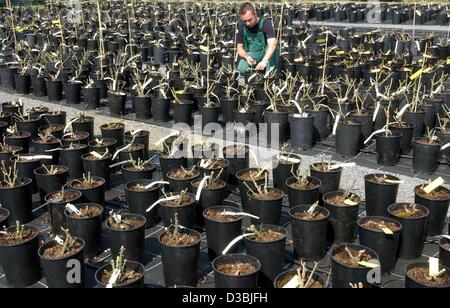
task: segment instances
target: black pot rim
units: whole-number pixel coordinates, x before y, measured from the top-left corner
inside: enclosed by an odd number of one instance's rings
[[[48,166],[52,167],[51,166],[64,169],[64,171],[63,172],[52,175],[46,174],[42,174],[38,172],[44,169],[45,171],[44,166],[38,168],[33,171],[35,175],[43,176],[44,177],[48,177],[60,175],[64,173],[69,171],[68,167],[67,167],[63,165],[46,165],[46,167]]]
[[[131,166],[133,165],[129,162],[124,164],[121,167],[122,170],[127,170],[129,172],[146,172],[153,171],[155,170],[157,166],[153,164],[149,163],[148,167],[149,166],[150,167],[149,169],[141,170],[129,170],[125,168],[131,165]]]
[[[199,166],[200,162],[199,162],[196,164],[197,168],[201,169],[202,170],[212,171],[217,170],[224,169],[230,166],[230,161],[224,158],[215,158],[214,160],[218,161],[225,162],[226,165],[223,167],[219,167],[211,169],[205,168]]]
[[[190,245],[186,246],[171,246],[165,245],[162,241],[162,236],[166,234],[166,232],[161,233],[158,237],[158,239],[159,243],[165,247],[177,249],[189,248],[198,245],[201,240],[201,235],[198,231],[191,229],[185,229],[187,228],[181,230],[187,231],[190,233],[194,233],[197,238],[196,242]]]
[[[219,271],[216,266],[216,263],[222,259],[226,257],[231,258],[229,257],[234,258],[233,257],[237,259],[241,258],[243,256],[248,257],[254,261],[257,265],[257,267],[255,271],[247,274],[238,276],[238,277],[247,277],[253,275],[258,272],[259,272],[261,268],[261,264],[259,260],[256,258],[247,254],[225,254],[227,255],[222,255],[215,258],[211,263],[211,265],[214,271],[216,271],[221,274],[228,277],[237,277],[237,276],[229,275]]]
[[[413,143],[417,143],[424,146],[435,147],[440,147],[444,144],[440,141],[439,141],[436,143],[430,144],[420,143],[417,141],[422,141],[427,139],[424,137],[413,138]]]
[[[250,182],[248,181],[243,180],[240,178],[240,174],[250,171],[259,171],[257,170],[261,171],[261,169],[259,168],[247,168],[240,170],[236,173],[236,177],[237,177],[239,181],[246,182]],[[264,175],[264,173],[268,173],[268,172],[266,169],[263,173]]]
[[[128,191],[135,193],[146,193],[154,191],[160,189],[162,185],[160,183],[148,190],[142,191],[137,191],[130,189],[130,186],[137,184],[141,184],[143,182],[149,182],[148,185],[156,181],[152,180],[148,179],[148,180],[143,179],[141,180],[137,180],[129,182],[125,184],[125,189]]]
[[[270,244],[278,242],[284,241],[287,237],[288,232],[287,229],[281,226],[269,224],[261,224],[263,225],[259,225],[263,230],[268,229],[276,229],[276,231],[279,231],[283,233],[285,235],[281,238],[276,240],[263,242],[253,240],[248,236],[244,237],[244,240],[247,241],[254,243],[265,244]]]
[[[168,172],[167,173],[166,175],[168,179],[176,181],[186,181],[190,180],[190,181],[194,180],[200,176],[200,172],[197,170],[195,170],[197,174],[198,175],[193,176],[189,178],[182,179],[178,179],[170,177],[169,174],[174,170],[178,169],[180,168],[176,168]]]
[[[0,247],[16,247],[21,246],[33,240],[37,237],[39,237],[40,233],[39,229],[36,227],[32,225],[27,224],[23,226],[25,227],[23,228],[28,229],[34,229],[36,232],[37,230],[36,235],[26,240],[26,241],[19,244],[13,245],[1,245]],[[16,227],[14,226],[10,227],[5,230],[7,231],[11,229],[16,229]]]
[[[31,134],[29,132],[21,131],[19,132],[22,134],[24,134],[24,136],[14,136],[10,133],[3,134],[5,135],[3,136],[11,139],[23,139],[31,137]]]
[[[122,216],[125,217],[130,217],[137,218],[141,219],[142,223],[143,224],[139,226],[132,229],[124,230],[118,230],[110,227],[109,225],[109,221],[107,220],[106,219],[105,226],[108,230],[110,230],[118,232],[130,232],[134,231],[143,227],[145,227],[146,222],[146,218],[144,216],[137,214],[128,213]]]
[[[384,175],[388,176],[388,179],[396,180],[400,181],[401,180],[397,177],[390,174],[382,173],[372,173],[364,176],[364,180],[367,182],[370,182],[371,184],[383,186],[394,186],[399,185],[401,184],[391,183],[376,183],[369,181],[369,177],[372,176],[376,175],[377,176],[384,176]]]
[[[404,134],[398,131],[393,131],[392,130],[391,135],[386,136],[384,132],[378,133],[375,135],[377,138],[388,139],[392,139],[401,138],[403,135]]]
[[[163,201],[160,205],[164,207],[173,208],[182,208],[190,206],[195,205],[197,201],[196,201],[195,197],[196,196],[189,192],[186,193],[186,194],[191,196],[193,200],[192,202],[179,206],[175,207],[171,207],[164,205],[164,203]],[[173,192],[174,195],[176,195],[180,193],[181,192]]]
[[[296,218],[293,214],[299,211],[297,210],[304,209],[302,208],[307,209],[311,207],[311,205],[297,205],[289,210],[289,216],[294,220],[298,220],[308,222],[318,222],[326,220],[329,218],[330,214],[329,209],[328,211],[325,207],[319,206],[317,206],[317,209],[320,209],[321,212],[327,214],[325,215],[326,217],[325,218],[316,220],[309,220]]]
[[[104,178],[95,176],[91,176],[91,178],[97,181],[102,181],[100,182],[102,183],[97,186],[92,187],[88,188],[74,188],[73,185],[74,182],[78,181],[82,182],[83,178],[74,179],[69,182],[68,185],[70,189],[74,190],[83,191],[87,191],[98,188],[105,184],[106,180]]]
[[[301,161],[297,164],[299,164],[303,161],[301,156],[300,154],[284,152],[281,152],[273,156],[273,160],[274,160],[278,162],[278,164],[285,165],[293,165],[298,163],[286,163],[288,164],[281,163],[280,159],[278,158],[281,154],[281,156],[285,156],[285,154],[289,154],[291,156],[295,156],[295,159],[299,159]]]
[[[430,213],[428,208],[422,205],[415,203],[416,207],[418,207],[421,211],[425,212],[425,215],[420,217],[415,218],[401,217],[394,215],[393,210],[396,207],[404,205],[408,205],[411,203],[394,203],[389,206],[387,210],[389,214],[396,218],[396,219],[411,220],[418,220],[423,219],[429,216]]]
[[[342,172],[343,168],[341,167],[340,167],[336,169],[324,171],[320,170],[318,170],[312,167],[315,165],[321,164],[321,162],[316,162],[318,163],[314,163],[310,165],[310,170],[312,170],[316,172],[328,174],[331,173],[337,173]]]
[[[20,188],[28,185],[31,184],[32,180],[32,179],[24,177],[20,178],[19,178],[15,181],[22,181],[22,184],[17,186],[11,187],[4,187],[0,186],[0,191],[3,190],[11,190]]]
[[[74,199],[69,201],[65,201],[61,202],[61,201],[56,202],[50,201],[48,199],[49,196],[59,192],[61,191],[56,191],[46,194],[44,199],[45,199],[46,202],[48,202],[48,204],[66,204],[74,201],[75,200],[76,200],[82,196],[82,194],[80,191],[73,189],[66,189],[65,192],[69,191],[77,194],[78,195],[77,198]]]
[[[428,267],[429,265],[429,263],[425,262],[413,262],[411,263],[406,265],[405,268],[405,278],[407,277],[416,283],[426,287],[430,288],[431,286],[424,283],[413,278],[408,275],[408,271],[412,268],[421,267],[425,266]],[[450,285],[450,284],[448,285],[437,287],[433,287],[436,288],[448,288]],[[440,268],[446,268],[444,267],[440,265]]]
[[[97,215],[92,217],[80,218],[74,218],[70,215],[68,210],[66,208],[64,212],[66,218],[70,218],[76,220],[87,220],[96,218],[103,215],[104,210],[103,206],[100,205],[95,203],[80,203],[73,205],[77,208],[82,208],[87,206],[94,207],[95,207],[101,210],[101,212]]]
[[[120,122],[109,122],[111,123],[106,123],[101,125],[100,128],[102,130],[111,131],[120,130],[125,128],[125,124]],[[116,128],[107,128],[108,124],[109,126],[110,124],[114,124],[120,126]]]
[[[344,247],[349,247],[354,249],[355,247],[360,250],[363,249],[367,252],[372,256],[375,256],[377,261],[379,261],[379,257],[376,252],[369,248],[368,247],[357,244],[344,243],[337,246],[333,248],[330,255],[332,260],[338,264],[347,268],[353,269],[356,270],[366,270],[366,268],[362,267],[357,267],[337,262],[333,257],[335,253],[335,252]]]
[[[84,124],[94,122],[94,117],[90,116],[85,116],[84,119],[85,117],[86,121],[81,122],[78,120],[74,122],[71,123],[73,123]],[[78,118],[72,118],[71,121],[73,121]]]
[[[109,160],[112,156],[112,154],[111,153],[107,153],[104,158],[100,159],[97,159],[93,160],[87,159],[87,156],[92,154],[88,153],[86,153],[81,156],[82,160],[93,161],[104,161]]]
[[[367,217],[362,217],[358,219],[357,223],[359,227],[364,229],[365,230],[375,233],[383,233],[383,231],[377,231],[366,228],[363,226],[362,225],[363,221],[370,220],[379,220],[388,221],[394,223],[398,225],[399,229],[395,231],[391,231],[394,233],[399,233],[402,231],[403,227],[403,225],[399,222],[396,220],[392,218],[380,216],[365,216]]]
[[[450,200],[450,190],[446,187],[444,186],[440,186],[442,187],[448,192],[449,196],[449,198],[448,199],[440,200],[436,200],[428,198],[423,195],[418,194],[417,191],[418,188],[422,187],[422,185],[417,185],[414,189],[414,191],[415,195],[423,199],[425,199],[431,201],[445,201]]]
[[[401,123],[405,125],[408,127],[398,127],[393,125],[396,125],[397,123],[391,124],[388,126],[396,129],[404,130],[407,130],[408,128],[408,130],[416,128],[415,127],[415,125],[411,123],[407,122],[403,122]]]
[[[139,137],[145,137],[150,135],[149,131],[145,130],[143,130],[139,132],[134,136]],[[131,138],[132,134],[131,136],[131,131],[126,131],[124,134],[124,136],[128,137],[130,136]]]
[[[285,192],[280,189],[272,187],[270,187],[269,186],[268,191],[275,191],[279,193],[280,193],[281,196],[275,199],[258,199],[253,196],[250,191],[247,192],[247,196],[251,199],[264,202],[265,201],[269,202],[274,201],[282,200],[285,196]]]
[[[331,195],[335,195],[339,193],[339,194],[345,192],[342,190],[337,190],[339,191],[334,191],[328,192],[323,195],[322,200],[323,200],[325,204],[335,207],[340,208],[352,208],[360,205],[361,201],[362,200],[360,196],[355,193],[352,192],[352,194],[358,197],[358,205],[352,206],[346,206],[346,207],[333,204],[328,202],[326,197],[330,196]]]
[[[145,268],[143,264],[140,263],[135,261],[127,260],[126,264],[126,268],[129,267],[133,267],[136,265],[139,267],[138,272],[142,275],[140,279],[144,276],[145,272]],[[102,282],[101,282],[98,276],[106,270],[106,269],[111,268],[111,264],[105,264],[105,265],[99,268],[96,272],[94,276],[96,281],[98,285],[107,286]],[[115,286],[117,287],[125,287],[132,284],[136,283],[138,280],[134,281],[132,281],[125,284],[119,284]]]
[[[103,148],[113,146],[117,144],[119,142],[114,138],[102,138],[103,141],[110,141],[111,143],[112,144],[108,144],[99,146],[96,140],[93,140],[88,143],[88,146],[94,148]]]
[[[218,191],[223,189],[226,188],[226,182],[219,178],[218,178],[214,180],[217,181],[218,181],[224,186],[222,186],[218,188],[211,188],[203,187],[203,190],[216,191],[214,190]],[[199,181],[199,179],[196,179],[192,180],[191,183],[190,183],[192,187],[197,188],[199,187],[199,185],[197,186],[193,184]]]
[[[294,188],[289,185],[293,184],[289,182],[291,182],[293,180],[298,180],[294,177],[291,177],[286,180],[286,185],[291,189],[299,191],[310,191],[314,190],[319,189],[322,183],[321,183],[320,179],[317,178],[312,176],[308,176],[308,178],[312,183],[312,181],[316,181],[316,183],[317,187],[309,189],[300,189]]]
[[[48,113],[43,114],[43,116],[48,116],[52,117],[51,116],[55,117],[63,115],[66,115],[67,114],[66,111],[62,110],[60,111],[55,111],[59,113],[58,114]]]
[[[46,248],[53,245],[58,245],[58,243],[54,240],[49,241],[41,245],[38,250],[38,254],[41,259],[51,261],[58,261],[68,259],[83,250],[85,246],[85,243],[83,239],[75,237],[74,240],[79,242],[82,245],[80,249],[72,254],[64,257],[53,259],[48,258],[44,257],[43,253],[45,248]]]
[[[202,215],[204,218],[205,219],[206,219],[213,222],[222,224],[235,223],[235,222],[243,220],[243,216],[241,215],[235,215],[240,217],[239,218],[235,220],[231,221],[222,221],[224,222],[209,219],[205,214],[207,213],[205,212],[211,209],[218,209],[231,211],[235,210],[237,214],[239,211],[239,209],[235,207],[231,206],[223,205],[219,205],[221,206],[216,206],[210,207],[204,210],[203,209]]]
[[[282,277],[287,276],[291,274],[296,275],[297,273],[297,269],[291,269],[280,273],[275,277],[274,282],[274,288],[277,288],[277,283],[281,278]],[[326,283],[324,279],[320,274],[320,273],[315,272],[313,275],[314,279],[318,280],[321,284],[322,282],[323,287],[326,288]],[[311,273],[311,272],[309,269],[308,272],[309,276]]]

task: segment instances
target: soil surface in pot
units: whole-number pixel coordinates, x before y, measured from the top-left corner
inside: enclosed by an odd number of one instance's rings
[[[106,147],[110,146],[115,143],[112,141],[106,140],[108,141],[100,140],[100,142],[97,142],[91,146],[94,147]]]
[[[308,212],[309,211],[304,211],[302,212],[297,212],[293,215],[296,219],[312,221],[316,221],[325,219],[326,217],[323,213],[319,211],[315,211],[311,216]]]
[[[213,169],[218,169],[227,167],[227,162],[225,160],[217,159],[211,159],[209,164],[205,167],[201,167],[204,169],[212,170]]]
[[[415,141],[415,142],[425,145],[440,145],[441,143],[437,141],[431,141],[431,142],[426,139],[419,139]]]
[[[123,218],[120,223],[119,223],[114,220],[113,222],[109,221],[108,222],[109,227],[112,229],[119,230],[119,231],[136,229],[140,227],[144,224],[144,221],[136,217],[131,217],[133,218]]]
[[[102,155],[101,154],[102,158],[95,156],[91,154],[89,154],[85,156],[85,159],[88,160],[102,160],[109,157],[110,154],[104,156]]]
[[[347,253],[345,249],[338,253],[332,256],[334,260],[340,264],[343,264],[348,266],[357,267],[362,267],[360,268],[364,267],[358,263],[362,261],[368,262],[373,259],[373,258],[368,252],[364,251],[359,258],[360,252],[358,251],[348,247],[348,249],[351,253],[355,259],[350,258],[349,254]]]
[[[441,245],[445,250],[450,251],[450,242],[448,243],[444,243],[446,244]]]
[[[64,173],[67,170],[61,167],[47,167],[47,170],[44,169],[42,170],[46,172],[44,173],[40,173],[38,174],[45,175],[56,175]]]
[[[234,276],[241,276],[250,274],[255,272],[257,268],[253,265],[249,263],[239,262],[235,262],[237,263],[225,263],[217,264],[217,270],[222,273],[227,275]]]
[[[313,278],[312,277],[311,281],[307,287],[308,288],[312,289],[319,288],[324,288],[324,286],[321,282]],[[276,288],[283,288],[293,277],[293,275],[289,275],[278,281]],[[308,272],[306,277],[309,277],[310,273]],[[300,288],[300,285],[298,285],[297,288]]]
[[[426,192],[422,190],[426,187],[425,186],[422,188],[420,187],[416,188],[416,193],[420,196],[426,199],[433,200],[446,200],[450,198],[450,192],[445,187],[441,187],[443,186],[437,188],[428,194],[424,193]]]
[[[225,187],[225,183],[219,180],[215,180],[211,182],[210,181],[206,181],[203,187],[203,188],[212,189],[219,189]],[[197,188],[199,187],[201,180],[200,180],[193,182],[193,186]]]
[[[38,158],[33,158],[25,156],[26,157],[19,156],[15,158],[14,157],[14,161],[19,162],[35,162],[41,160]]]
[[[128,164],[124,166],[124,169],[130,171],[134,172],[138,172],[149,171],[155,169],[155,166],[150,164],[147,164],[140,167],[139,168],[131,164]]]
[[[406,205],[402,208],[397,209],[392,211],[393,215],[399,218],[408,219],[415,219],[424,217],[427,213],[417,208],[415,208],[413,204],[409,204],[411,205]]]
[[[29,133],[23,132],[13,132],[15,133],[10,133],[6,134],[7,137],[12,138],[22,138],[30,136],[27,134]]]
[[[198,242],[199,238],[197,236],[183,233],[179,233],[177,234],[166,232],[161,238],[162,243],[167,246],[172,247],[182,247],[191,246]]]
[[[122,275],[121,274],[118,280],[117,280],[115,285],[118,286],[128,284],[130,284],[139,280],[142,276],[142,274],[133,270],[132,268],[128,267],[126,267]],[[101,275],[99,280],[104,284],[107,285],[113,273],[105,270]]]
[[[85,138],[86,136],[85,134],[77,133],[72,133],[72,134],[65,137],[64,138],[65,141],[73,142],[81,140]]]
[[[125,153],[127,153],[141,150],[142,148],[143,150],[143,146],[138,144],[132,144],[130,147],[123,151]]]
[[[105,182],[101,180],[91,179],[91,182],[84,181],[82,182],[76,182],[72,183],[72,187],[76,189],[86,190],[89,189],[95,188],[100,186]]]
[[[297,181],[290,184],[289,183],[289,187],[290,187],[297,190],[310,190],[314,189],[318,187],[318,185],[313,183],[314,182],[308,181],[305,186],[301,181]]]
[[[285,235],[285,234],[281,232],[276,231],[272,229],[268,228],[263,230],[252,236],[249,236],[249,239],[259,242],[270,242],[279,240],[286,236]]]
[[[73,213],[70,214],[70,217],[76,219],[83,219],[95,217],[101,214],[102,213],[101,209],[95,206],[87,206],[78,210],[81,212],[79,214]]]
[[[401,228],[395,223],[386,221],[371,219],[368,220],[362,224],[362,228],[363,227],[372,231],[379,232],[383,232],[383,229],[387,228],[388,229],[394,232],[399,230]]]
[[[315,170],[321,172],[335,172],[339,170],[341,169],[335,169],[331,170],[327,167],[330,166],[326,163],[315,163],[310,166]]]
[[[18,179],[17,181],[16,179],[15,185],[16,186],[12,187],[8,184],[4,182],[0,182],[0,188],[3,189],[9,189],[13,188],[18,187],[26,183],[26,180],[24,179]]]
[[[240,219],[241,216],[237,215],[222,215],[221,213],[225,212],[224,211],[224,210],[218,209],[209,209],[205,212],[205,216],[210,220],[218,222],[232,222],[237,220]],[[227,210],[225,210],[225,211],[229,211]]]
[[[57,244],[53,245],[52,246],[45,249],[42,256],[48,259],[58,259],[68,257],[74,255],[81,250],[82,246],[79,242],[75,242],[64,254],[64,245]]]
[[[196,170],[191,171],[193,172],[185,172],[184,170],[180,169],[177,169],[170,171],[169,176],[170,178],[178,180],[186,180],[195,178],[200,173]]]
[[[378,175],[373,175],[367,178],[368,181],[377,184],[392,184],[394,183],[390,183],[389,179],[390,180],[398,180],[393,178],[388,175],[376,176]]]
[[[352,206],[345,203],[346,200],[349,200],[353,202],[358,203],[360,202],[359,198],[354,194],[350,194],[350,195],[347,199],[345,195],[341,194],[340,195],[336,195],[331,197],[328,197],[326,201],[336,206],[347,207]]]
[[[125,126],[121,123],[108,123],[110,124],[105,124],[101,126],[101,129],[106,130],[114,130],[123,128]]]
[[[263,170],[249,170],[238,175],[240,180],[248,182],[257,181],[265,179],[265,177],[266,171],[262,172],[261,171]]]
[[[62,192],[63,191],[51,194],[48,198],[48,201],[53,202],[64,202],[68,203],[76,199],[79,195],[74,192],[70,191],[66,191]]]
[[[35,140],[33,141],[39,144],[50,144],[59,143],[59,142],[55,137],[51,137],[46,140],[42,139],[40,139]]]
[[[161,203],[162,205],[170,207],[181,207],[190,204],[192,204],[195,200],[196,199],[192,196],[188,194],[183,194],[180,202],[180,198],[173,200],[169,201],[165,201]]]
[[[15,234],[15,230],[14,233],[4,234],[0,234],[0,245],[3,246],[14,246],[19,245],[26,242],[30,239],[36,236],[36,235],[39,231],[34,229],[30,229],[24,228],[21,239],[14,236]]]
[[[283,195],[281,192],[269,189],[267,192],[252,194],[252,195],[255,199],[262,200],[277,200],[283,197]]]
[[[450,285],[450,276],[447,272],[441,276],[434,279],[429,276],[429,268],[426,266],[421,266],[423,267],[418,267],[412,268],[408,270],[407,275],[415,280],[420,282],[428,286],[433,287],[437,287],[446,286]]]

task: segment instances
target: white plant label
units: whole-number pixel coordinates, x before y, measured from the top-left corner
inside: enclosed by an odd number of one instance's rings
[[[349,206],[354,206],[358,205],[358,203],[351,200],[352,199],[347,199],[344,201],[344,205],[345,204]]]
[[[147,190],[159,184],[163,185],[167,185],[170,183],[166,181],[157,181],[155,182],[154,182],[144,187]]]
[[[399,119],[401,119],[403,115],[406,111],[411,105],[412,104],[407,104],[398,112],[397,117]]]
[[[372,133],[364,142],[364,144],[366,144],[377,134],[385,132],[387,130],[384,128],[382,129],[380,129]]]
[[[298,275],[294,275],[290,281],[285,284],[282,288],[297,288],[299,285],[300,284],[299,277]]]
[[[377,102],[376,108],[374,112],[373,118],[373,122],[375,122],[377,117],[377,115],[381,107],[381,106],[380,102]]]
[[[106,288],[110,289],[113,288],[113,285],[116,284],[117,280],[118,279],[120,275],[120,271],[119,269],[115,269],[112,274],[109,280]]]
[[[117,214],[113,214],[113,218],[116,222],[117,223],[121,223],[122,219],[121,215]]]
[[[21,156],[21,159],[26,160],[38,160],[46,159],[50,159],[54,158],[50,155],[35,155],[33,156]]]
[[[196,195],[196,201],[199,201],[201,196],[202,191],[206,182],[210,177],[209,176],[205,176],[201,181],[198,188]]]
[[[335,119],[335,121],[333,127],[333,135],[336,135],[337,130],[341,115],[337,115]]]
[[[132,162],[132,160],[128,160],[120,162],[110,165],[110,168],[114,168],[118,166],[124,165],[124,164]]]
[[[368,262],[364,261],[362,261],[358,263],[360,265],[364,267],[370,268],[373,269],[380,267],[380,265],[378,264]]]
[[[77,215],[80,215],[81,213],[73,204],[69,203],[66,206],[66,208],[69,212],[74,213]]]
[[[307,213],[311,215],[313,214],[318,206],[318,202],[314,203],[308,210]]]
[[[354,162],[350,163],[344,163],[331,165],[328,169],[331,170],[347,167],[356,167],[356,163]]]
[[[101,159],[104,157],[98,153],[99,152],[93,151],[91,152],[90,153],[90,154],[99,159]]]
[[[439,260],[438,258],[434,258],[430,257],[429,260],[429,275],[430,277],[434,277],[438,275],[440,271],[439,268]]]
[[[289,162],[296,164],[300,163],[301,161],[300,159],[292,158],[281,155],[278,155],[278,159],[281,160]]]
[[[390,184],[403,184],[404,182],[400,180],[393,180],[387,179],[383,181]]]
[[[78,118],[75,118],[71,120],[66,126],[63,131],[63,133],[66,133],[69,128],[69,126],[70,128],[72,124],[78,120]]]
[[[130,132],[132,136],[134,136],[143,131],[143,129],[138,129]]]
[[[257,216],[247,213],[243,212],[239,212],[225,211],[226,212],[221,212],[221,215],[226,216],[245,216],[253,218],[258,220],[261,219]]]
[[[250,236],[254,234],[252,233],[247,233],[249,234],[244,234],[237,237],[230,242],[222,252],[222,255],[226,255],[230,249],[236,245],[239,242],[247,236]]]
[[[258,168],[260,167],[259,161],[257,156],[253,150],[249,150],[250,154],[252,155],[255,162]]]
[[[423,189],[426,194],[428,194],[435,190],[437,188],[445,183],[444,179],[441,177],[438,178],[428,185]]]
[[[385,233],[387,235],[392,235],[394,234],[390,228],[384,227],[386,228],[382,228],[383,233]]]
[[[112,160],[116,160],[115,159],[119,154],[121,152],[126,150],[132,146],[132,143],[131,143],[126,146],[120,149],[115,152],[112,158]]]
[[[64,245],[64,240],[62,239],[58,236],[57,237],[56,235],[55,240],[59,245]]]
[[[442,151],[450,147],[450,143],[448,143],[446,144],[441,147],[441,151]]]
[[[165,198],[160,199],[155,202],[148,208],[147,208],[146,212],[150,212],[154,207],[163,202],[172,201],[179,199],[181,197],[178,195],[174,196],[173,196]]]

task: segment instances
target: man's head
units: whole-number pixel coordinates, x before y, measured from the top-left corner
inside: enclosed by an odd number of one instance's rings
[[[240,17],[242,21],[247,27],[252,28],[257,24],[258,20],[258,19],[255,8],[252,3],[248,2],[246,2],[241,6],[240,13]]]

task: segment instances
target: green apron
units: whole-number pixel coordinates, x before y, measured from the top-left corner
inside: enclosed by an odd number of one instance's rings
[[[254,59],[257,63],[261,62],[265,55],[267,50],[268,45],[263,31],[264,18],[260,18],[258,25],[258,32],[254,33],[250,31],[246,26],[244,26],[243,41],[244,49],[250,57]],[[245,59],[242,59],[238,66],[238,70],[241,75],[246,75],[251,73],[250,67]],[[276,68],[278,56],[278,47],[267,66],[266,71],[272,68]]]

